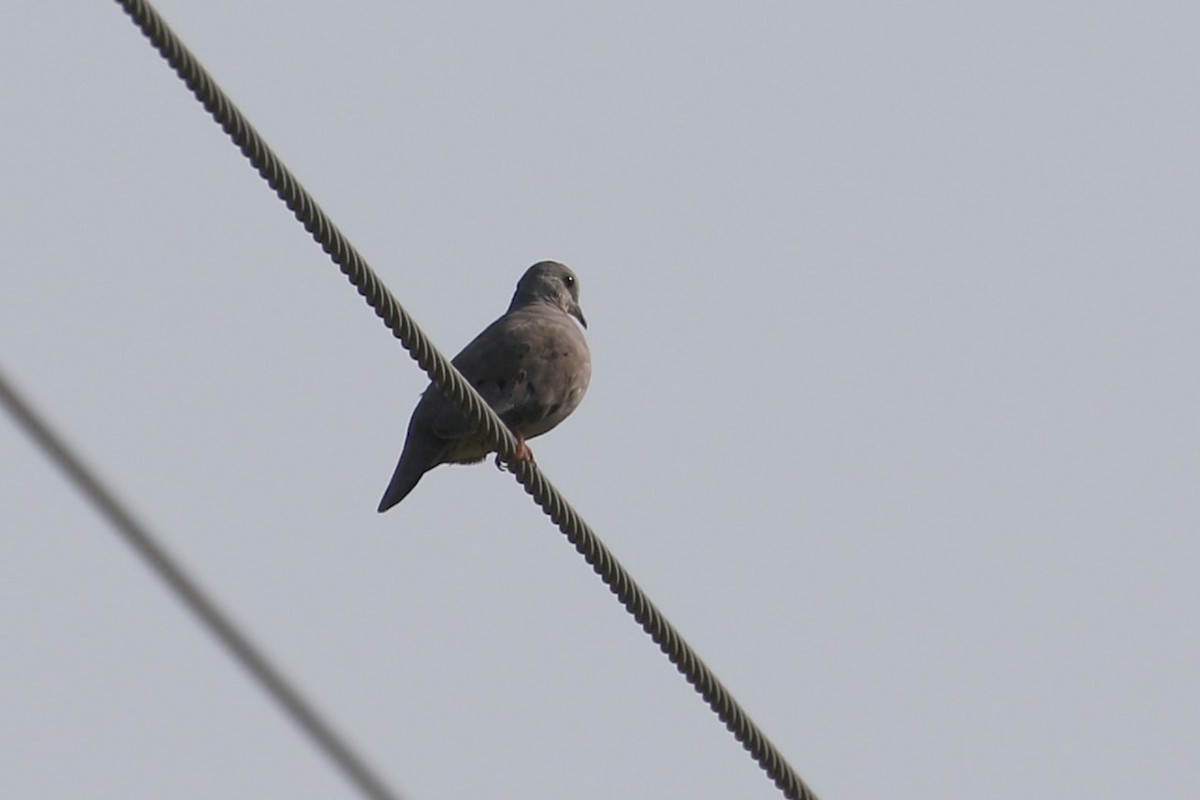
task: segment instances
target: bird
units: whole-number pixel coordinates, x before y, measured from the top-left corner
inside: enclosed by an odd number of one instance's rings
[[[525,441],[550,431],[575,411],[587,390],[591,375],[590,353],[582,330],[588,325],[579,303],[579,282],[571,268],[554,261],[542,261],[530,266],[519,280],[508,310],[464,347],[452,362],[513,433],[518,443],[515,460],[533,459]],[[403,451],[377,510],[382,514],[405,498],[426,472],[443,463],[477,463],[495,448],[432,382],[424,391],[410,419]]]

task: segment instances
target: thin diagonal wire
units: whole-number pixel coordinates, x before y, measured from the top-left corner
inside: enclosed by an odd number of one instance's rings
[[[383,321],[432,381],[496,446],[502,458],[511,464],[518,480],[701,696],[788,799],[817,800],[811,791],[776,748],[652,602],[578,514],[532,462],[511,463],[517,444],[510,431],[467,381],[434,346],[359,254],[157,13],[145,0],[117,0],[189,89]]]
[[[365,796],[373,800],[401,800],[399,796],[353,750],[321,715],[267,658],[253,642],[168,553],[150,532],[50,426],[0,371],[0,399],[21,427],[159,577],[284,710],[293,721]]]

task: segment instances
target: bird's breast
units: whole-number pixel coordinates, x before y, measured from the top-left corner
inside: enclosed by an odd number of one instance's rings
[[[554,334],[546,337],[539,347],[532,348],[522,365],[522,381],[516,386],[511,424],[527,438],[533,438],[547,432],[559,424],[579,406],[590,382],[591,370],[590,355],[580,330],[568,319]]]

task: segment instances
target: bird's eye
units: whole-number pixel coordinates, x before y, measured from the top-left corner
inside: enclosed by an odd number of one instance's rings
[[[575,285],[575,280],[574,276],[570,275],[565,275],[564,280],[565,284],[569,287]]]

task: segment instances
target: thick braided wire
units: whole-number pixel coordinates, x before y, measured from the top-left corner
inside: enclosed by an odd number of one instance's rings
[[[504,460],[510,462],[518,480],[643,628],[785,795],[796,800],[817,800],[814,794],[689,645],[659,611],[583,519],[531,461],[511,462],[517,448],[514,436],[469,383],[431,343],[366,262],[312,198],[159,15],[145,0],[116,0],[201,103],[352,284],[420,366],[453,403],[489,437]]]

